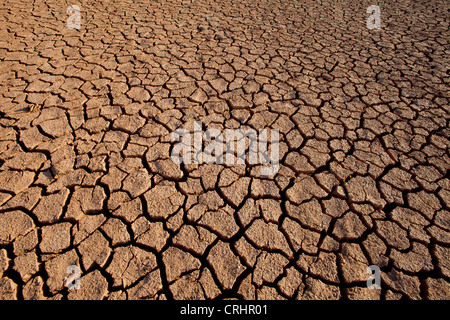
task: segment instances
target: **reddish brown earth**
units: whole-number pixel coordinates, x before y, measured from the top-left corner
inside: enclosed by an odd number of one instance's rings
[[[369,30],[366,25],[368,1],[212,0],[176,1],[107,1],[13,0],[0,3],[0,299],[9,299],[387,299],[450,299],[449,54],[449,1],[377,1],[381,9],[382,30]],[[280,169],[275,176],[263,177],[256,165],[174,164],[170,159],[172,131],[200,119],[206,129],[278,129],[280,133]],[[81,289],[67,290],[64,279],[69,265],[78,265],[81,270]],[[81,6],[81,30],[69,30],[66,25],[68,4]],[[368,265],[381,267],[381,290],[371,290],[366,287]]]

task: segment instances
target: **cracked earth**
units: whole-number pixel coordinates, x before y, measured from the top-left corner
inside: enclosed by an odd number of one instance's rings
[[[450,299],[449,55],[449,1],[377,1],[381,8],[381,31],[366,28],[368,1],[212,0],[105,1],[13,0],[0,3],[0,299]],[[187,129],[194,120],[201,121],[205,129],[276,129],[280,131],[280,168],[275,176],[260,176],[258,165],[174,164],[170,158],[172,132],[183,125]],[[66,27],[67,6],[75,4],[81,7],[81,30],[71,30]],[[381,270],[381,291],[366,288],[367,266],[376,264]],[[66,288],[67,267],[75,264],[81,269],[80,290]]]

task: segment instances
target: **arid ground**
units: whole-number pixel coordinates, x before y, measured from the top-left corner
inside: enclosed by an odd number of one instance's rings
[[[449,0],[416,1],[246,0],[111,0],[107,1],[5,0],[0,2],[0,299],[450,299],[450,169]],[[201,121],[204,129],[279,130],[279,168],[275,175],[262,176],[258,164],[176,164],[170,156],[175,143],[170,137],[177,128],[192,128],[193,121]],[[368,266],[380,267],[381,289],[367,289]],[[369,5],[379,5],[381,29],[370,29],[367,25]],[[66,20],[74,18],[69,5],[80,6],[80,29],[70,29]]]

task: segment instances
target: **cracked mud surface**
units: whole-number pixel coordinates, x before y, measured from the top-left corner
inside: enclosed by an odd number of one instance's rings
[[[449,55],[449,7],[447,1],[379,1],[383,29],[371,32],[366,27],[368,1],[215,1],[209,0],[181,1],[80,1],[36,0],[29,3],[13,0],[0,3],[0,299],[210,299],[219,298],[270,299],[437,299],[450,298]],[[170,159],[171,133],[180,126],[186,126],[199,119],[207,129],[278,129],[280,133],[280,168],[275,176],[263,177],[256,165],[175,165]],[[83,12],[80,31],[66,28],[67,5],[78,4]],[[80,290],[66,289],[67,266],[76,264],[82,269]],[[366,286],[368,265],[381,267],[381,290],[369,290]]]

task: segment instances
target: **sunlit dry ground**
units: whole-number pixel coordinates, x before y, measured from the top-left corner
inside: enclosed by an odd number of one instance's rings
[[[9,0],[0,3],[0,299],[207,299],[235,297],[249,299],[434,299],[450,297],[449,62],[449,1],[305,1],[281,0],[109,1]],[[280,168],[275,176],[260,176],[259,165],[175,164],[170,157],[172,132],[179,127],[191,128],[194,120],[202,121],[205,129],[277,129],[280,133]],[[381,7],[381,30],[368,30],[366,8],[374,3]],[[381,267],[381,290],[369,290],[366,286],[368,265]],[[81,29],[73,31],[66,26],[68,5],[81,7]],[[80,289],[67,290],[65,279],[69,265],[81,267]]]

